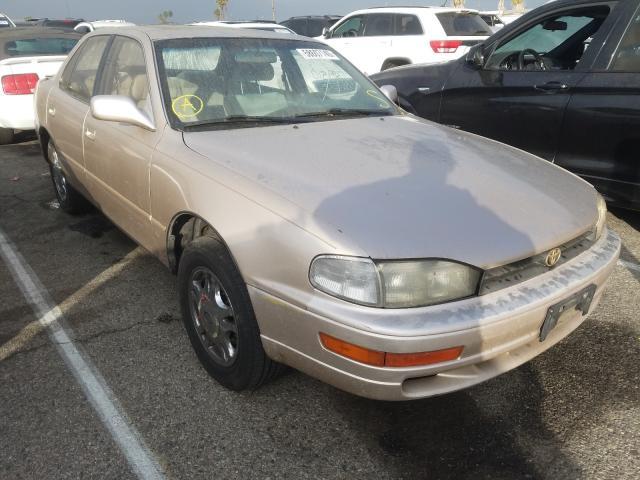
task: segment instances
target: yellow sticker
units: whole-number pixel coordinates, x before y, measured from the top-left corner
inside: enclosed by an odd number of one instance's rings
[[[181,119],[197,116],[204,108],[204,101],[199,97],[192,94],[186,94],[188,95],[183,95],[173,100],[172,107],[173,112]]]

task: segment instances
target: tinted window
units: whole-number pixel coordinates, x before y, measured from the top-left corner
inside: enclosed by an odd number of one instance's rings
[[[4,47],[6,56],[13,57],[29,56],[50,55],[65,55],[69,53],[80,39],[74,38],[25,38],[23,39],[18,39],[5,43]]]
[[[394,15],[390,14],[373,14],[365,16],[365,25],[363,33],[364,36],[389,36],[394,34]]]
[[[307,31],[306,35],[310,37],[316,37],[322,35],[322,32],[325,27],[329,27],[330,25],[328,22],[320,19],[309,19],[307,25]]]
[[[610,69],[616,71],[640,72],[640,13],[634,17],[631,23],[621,42],[615,55]]]
[[[415,15],[409,15],[399,14],[395,16],[395,35],[418,35],[424,33],[420,23],[418,19]]]
[[[109,36],[97,36],[88,40],[83,44],[81,49],[76,52],[63,73],[60,85],[62,89],[67,91],[81,100],[88,101],[93,93],[98,68],[104,52],[109,40]]]
[[[337,27],[333,32],[331,36],[332,38],[345,37],[352,37],[361,36],[363,29],[364,25],[364,21],[363,16],[354,16],[356,17],[351,17]]]
[[[293,19],[295,20],[291,20],[284,22],[282,22],[283,25],[289,28],[295,32],[302,35],[306,35],[306,21],[303,19]]]
[[[144,55],[142,47],[138,42],[132,39],[123,37],[116,37],[104,65],[100,93],[108,95],[115,95],[126,96],[132,99],[140,109],[149,112],[149,83]]]
[[[487,24],[478,14],[450,12],[436,14],[447,36],[484,36],[491,35],[492,32]]]
[[[534,50],[539,53],[547,53],[563,43],[572,36],[595,19],[589,16],[564,16],[554,19],[554,21],[567,23],[567,28],[563,30],[560,29],[556,30],[545,28],[545,24],[550,20],[548,19],[538,24],[500,47],[497,51],[520,51],[526,48]]]

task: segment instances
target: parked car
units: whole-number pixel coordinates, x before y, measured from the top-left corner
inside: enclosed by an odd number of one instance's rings
[[[285,27],[274,22],[264,21],[205,21],[201,22],[196,22],[189,24],[193,26],[211,26],[215,27],[238,28],[248,29],[271,32],[288,34],[292,34],[296,33],[286,27]]]
[[[382,70],[408,64],[442,62],[460,57],[466,53],[470,47],[486,39],[493,32],[476,11],[451,8],[421,7],[383,7],[356,11],[346,16],[332,27],[325,35],[323,41],[337,50],[348,59],[365,74],[373,74]]]
[[[12,142],[16,131],[34,130],[33,92],[39,79],[50,77],[56,73],[69,51],[73,48],[80,38],[78,34],[57,29],[45,28],[25,28],[0,29],[0,145]]]
[[[621,206],[640,209],[640,169],[636,147],[640,125],[640,98],[637,87],[640,80],[640,13],[637,0],[619,0],[615,7],[592,0],[558,0],[528,13],[518,21],[506,27],[458,61],[440,65],[403,68],[373,76],[378,85],[390,84],[397,87],[403,106],[423,117],[514,145],[575,172],[596,186],[607,198]]]
[[[38,18],[30,18],[21,23],[20,26],[45,27],[56,28],[68,30],[72,30],[80,23],[85,21],[82,19],[60,19]]]
[[[292,17],[284,21],[279,23],[300,35],[310,37],[319,37],[327,30],[343,17],[342,16],[336,15],[314,15],[310,16],[304,16]]]
[[[14,27],[16,26],[14,22],[5,14],[0,12],[0,29],[5,28],[9,28]]]
[[[522,364],[569,335],[596,306],[619,255],[620,239],[605,226],[605,202],[587,182],[527,153],[405,114],[341,55],[320,42],[300,37],[245,29],[152,26],[106,30],[86,35],[55,78],[39,82],[36,96],[39,136],[61,207],[70,213],[83,209],[87,198],[117,225],[176,272],[182,316],[193,347],[206,370],[224,386],[237,390],[256,387],[275,375],[284,363],[355,394],[381,399],[404,400],[440,394],[471,386]],[[352,83],[349,97],[341,87],[347,78]]]
[[[135,26],[135,24],[124,20],[96,20],[98,21],[84,22],[80,22],[74,27],[74,31],[81,33],[88,33],[100,28],[117,27],[131,26]]]

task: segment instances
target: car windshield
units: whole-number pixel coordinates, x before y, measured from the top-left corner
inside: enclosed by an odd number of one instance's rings
[[[394,105],[362,74],[331,49],[323,44],[293,40],[242,38],[192,38],[156,41],[156,52],[164,100],[173,127],[178,129],[193,128],[237,128],[243,126],[258,126],[262,124],[328,120],[347,116],[390,115],[396,112]]]
[[[436,14],[447,36],[484,36],[491,35],[492,32],[486,22],[477,13],[455,12],[446,12]]]
[[[35,37],[33,38],[22,38],[9,41],[4,44],[4,55],[0,54],[0,59],[4,56],[17,57],[43,55],[65,55],[69,53],[80,39],[71,37]]]

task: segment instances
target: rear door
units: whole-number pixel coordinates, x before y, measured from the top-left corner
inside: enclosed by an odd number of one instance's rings
[[[68,62],[57,86],[51,89],[47,102],[47,123],[51,137],[62,159],[65,168],[75,186],[82,188],[84,177],[84,164],[82,138],[83,124],[89,108],[89,102],[93,92],[96,76],[104,54],[111,37],[104,35],[88,38]],[[73,182],[74,178],[79,181]]]
[[[626,206],[640,206],[640,9],[633,10],[621,16],[593,69],[575,88],[567,109],[560,146],[556,159],[556,163],[577,173],[596,186],[606,197]]]
[[[442,99],[440,122],[485,136],[517,147],[549,160],[553,160],[557,151],[565,110],[572,91],[586,74],[597,53],[589,44],[602,44],[610,28],[608,21],[611,2],[583,7],[567,7],[535,17],[500,40],[500,44],[491,47],[484,68],[478,70],[464,64],[448,81]],[[523,65],[519,65],[521,57]]]

